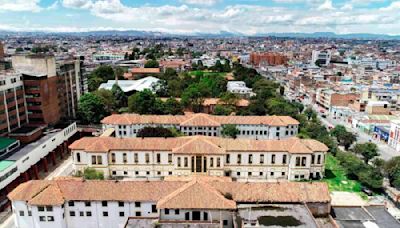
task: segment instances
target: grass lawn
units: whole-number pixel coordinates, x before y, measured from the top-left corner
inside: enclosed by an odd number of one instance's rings
[[[216,72],[200,71],[190,71],[189,74],[195,76],[200,76],[202,74],[205,76],[221,76],[223,77],[227,74],[225,73]]]
[[[349,179],[347,178],[345,169],[340,165],[338,160],[332,155],[328,153],[325,166],[325,177],[322,181],[327,183],[329,187],[330,191],[336,191],[355,192],[362,193],[361,190],[361,185],[358,181]]]

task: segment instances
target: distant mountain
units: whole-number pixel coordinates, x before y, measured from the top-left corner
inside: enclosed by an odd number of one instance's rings
[[[321,38],[344,39],[352,39],[375,40],[400,40],[400,35],[373,34],[365,33],[343,34],[338,34],[331,32],[300,33],[261,33],[253,35],[248,35],[236,32],[222,31],[215,33],[204,33],[198,32],[190,34],[178,34],[162,32],[149,31],[129,30],[125,31],[115,30],[98,31],[80,32],[64,32],[66,33],[41,31],[35,32],[24,32],[2,31],[0,29],[0,37],[12,35],[31,36],[65,35],[78,36],[122,36],[145,37],[199,37],[212,38],[235,37],[280,37],[303,38]]]

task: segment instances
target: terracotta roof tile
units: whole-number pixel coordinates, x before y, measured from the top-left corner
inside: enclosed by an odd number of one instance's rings
[[[231,209],[236,207],[236,203],[289,203],[318,202],[323,203],[330,202],[330,197],[328,187],[326,183],[319,182],[315,183],[292,182],[270,183],[253,183],[227,182],[223,181],[223,179],[213,180],[193,178],[190,182],[180,181],[156,181],[152,182],[144,181],[85,181],[73,179],[65,180],[55,180],[51,181],[43,180],[32,180],[20,185],[8,195],[9,199],[15,201],[25,201],[33,205],[59,205],[66,201],[116,201],[139,202],[158,202],[159,208],[212,208]]]
[[[301,153],[325,152],[329,150],[325,145],[315,140],[307,139],[292,138],[277,140],[234,139],[204,136],[184,136],[186,137],[168,138],[127,138],[99,137],[95,138],[91,137],[87,137],[79,139],[69,146],[70,149],[75,150],[83,150],[87,152],[108,152],[112,150],[147,151],[171,151],[177,153],[196,153],[205,154],[209,153],[214,154],[219,154],[229,152],[240,152],[244,151],[257,152],[278,152]]]
[[[172,115],[149,115],[127,114],[114,114],[110,116],[104,118],[101,122],[104,124],[118,124],[122,125],[141,124],[173,124],[185,126],[195,126],[196,124],[199,126],[219,126],[222,124],[245,124],[256,125],[263,124],[267,125],[276,126],[299,125],[298,121],[289,116],[217,116],[200,113],[197,114],[193,114],[179,115],[174,116]]]

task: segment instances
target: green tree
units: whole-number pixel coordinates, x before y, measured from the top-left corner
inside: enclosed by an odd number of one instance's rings
[[[213,114],[216,115],[220,115],[225,116],[229,115],[236,110],[231,106],[227,105],[223,105],[219,104],[217,106],[216,104]]]
[[[399,156],[391,158],[389,161],[387,161],[384,167],[386,175],[387,175],[390,182],[393,187],[400,189],[400,156]]]
[[[356,136],[352,133],[347,131],[345,127],[342,125],[338,125],[333,129],[331,131],[331,135],[336,137],[340,145],[344,146],[347,151],[351,145],[357,140]]]
[[[115,83],[112,87],[111,91],[114,97],[115,101],[115,105],[117,109],[124,107],[128,106],[127,105],[128,98],[121,88],[116,84]]]
[[[81,121],[85,123],[99,123],[101,119],[103,119],[107,113],[106,112],[105,107],[103,103],[101,98],[92,93],[87,93],[83,95],[82,95],[79,101],[78,110],[78,115]]]
[[[145,127],[138,131],[137,136],[138,137],[143,137],[141,138],[148,137],[162,137],[166,138],[171,137],[175,137],[174,134],[170,129],[161,127]]]
[[[174,98],[169,98],[165,101],[164,106],[164,110],[165,114],[178,115],[183,114],[183,108],[179,101],[178,101]]]
[[[89,75],[88,82],[89,91],[96,91],[100,85],[100,84],[109,81],[107,80],[111,80],[115,79],[115,73],[112,67],[108,65],[102,65],[97,68]]]
[[[225,92],[220,95],[220,103],[228,105],[235,106],[240,99],[238,95],[230,92]]]
[[[193,85],[184,90],[184,91],[182,95],[182,103],[185,107],[189,107],[195,112],[200,112],[203,103],[205,98],[209,92],[206,92],[207,90],[198,86]]]
[[[373,158],[379,155],[377,145],[373,143],[367,142],[369,143],[357,144],[355,145],[353,149],[352,149],[354,153],[359,154],[363,156],[363,159],[366,164]]]
[[[309,108],[305,109],[304,113],[307,117],[308,120],[315,120],[317,119],[317,115],[316,113],[312,108],[308,107]]]
[[[163,112],[164,107],[162,107],[163,104],[161,100],[156,97],[156,95],[151,92],[151,90],[146,89],[133,95],[128,98],[128,108],[130,112],[134,112],[140,114],[162,114]]]
[[[158,61],[154,60],[149,60],[145,63],[144,67],[147,68],[159,68],[159,64]]]
[[[89,180],[104,180],[104,173],[101,171],[97,171],[96,169],[88,167],[89,168],[85,168],[82,176],[83,176],[84,179]]]
[[[228,125],[223,125],[222,130],[222,132],[221,132],[223,136],[232,138],[236,139],[237,135],[241,132],[237,129],[236,125],[230,124],[226,124]]]
[[[94,94],[101,99],[102,103],[104,104],[105,110],[107,114],[111,113],[115,111],[116,102],[115,98],[113,94],[110,90],[102,89],[95,91]]]

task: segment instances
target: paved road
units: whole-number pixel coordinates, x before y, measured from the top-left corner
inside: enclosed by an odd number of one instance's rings
[[[54,172],[49,173],[47,177],[45,177],[46,180],[50,180],[54,178],[55,177],[63,176],[67,176],[71,174],[73,169],[73,164],[72,159],[70,156],[68,159],[64,160],[62,164],[53,171]],[[15,228],[14,221],[14,216],[12,215],[6,219],[1,225],[0,223],[0,228]]]

